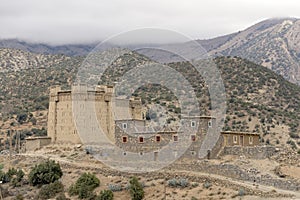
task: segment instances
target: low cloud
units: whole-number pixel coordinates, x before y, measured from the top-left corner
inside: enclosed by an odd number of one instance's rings
[[[208,1],[190,0],[185,1],[163,0],[100,0],[102,1],[92,0],[87,1],[81,0],[24,0],[20,1],[16,0],[0,0],[0,38],[18,38],[38,42],[44,42],[52,44],[81,43],[99,41],[116,34],[134,29],[149,27],[168,29],[180,32],[196,39],[200,39],[209,38],[234,32],[244,29],[251,25],[264,19],[275,17],[297,17],[300,9],[300,2],[297,0],[281,1],[271,0],[249,0],[245,1],[235,0],[212,0]]]

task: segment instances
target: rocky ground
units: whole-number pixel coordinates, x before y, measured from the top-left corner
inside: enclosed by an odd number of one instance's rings
[[[275,180],[289,181],[291,183],[299,181],[299,164],[289,165],[284,165],[274,159],[253,160],[249,159],[245,160],[232,156],[226,156],[221,159],[215,160],[205,160],[188,163],[184,165],[178,162],[166,168],[156,172],[133,174],[116,171],[104,165],[98,161],[91,155],[86,154],[84,148],[80,146],[61,146],[58,145],[46,147],[36,152],[31,152],[21,155],[14,155],[11,161],[8,162],[8,155],[1,155],[0,161],[4,166],[6,171],[9,167],[22,168],[27,175],[31,168],[43,160],[52,159],[59,162],[63,170],[64,174],[61,180],[66,189],[84,172],[90,172],[95,173],[101,182],[100,186],[96,190],[97,193],[104,189],[108,189],[109,184],[119,185],[126,189],[129,178],[135,174],[145,186],[145,199],[183,199],[190,200],[193,196],[197,199],[300,199],[300,192],[284,189],[277,188],[272,186],[243,180],[233,177],[229,174],[212,173],[219,165],[221,171],[223,165],[233,166],[237,170],[244,171],[250,174],[255,174],[263,177],[268,176]],[[5,183],[1,186],[8,191],[8,196],[3,199],[14,199],[17,194],[22,194],[25,199],[34,199],[38,192],[38,188],[29,185],[25,182],[21,187],[14,188]],[[176,188],[168,186],[168,180],[174,178],[188,180],[189,186]],[[125,189],[121,191],[114,192],[114,199],[130,199],[130,193]],[[202,170],[201,166],[211,170]]]

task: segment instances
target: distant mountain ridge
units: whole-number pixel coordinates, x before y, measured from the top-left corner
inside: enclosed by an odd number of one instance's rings
[[[16,39],[6,39],[4,40],[0,40],[0,48],[10,48],[22,50],[40,54],[63,54],[68,56],[72,56],[85,55],[89,53],[97,44],[98,43],[84,44],[77,44],[57,45],[51,45],[40,43],[33,43],[20,40]]]
[[[197,40],[184,43],[179,43],[164,45],[155,45],[152,47],[164,48],[164,47],[176,49],[184,49],[186,55],[192,55],[195,51],[195,42],[201,45],[208,53],[214,57],[221,56],[236,56],[247,59],[270,69],[281,75],[289,81],[300,85],[300,20],[295,18],[282,18],[280,19],[269,19],[256,24],[242,31],[206,40]],[[81,44],[53,46],[45,44],[35,44],[13,39],[11,40],[0,40],[0,47],[20,49],[40,54],[63,54],[69,56],[87,55],[97,44],[96,43],[90,44]],[[146,56],[153,60],[155,60],[166,63],[182,61],[184,59],[170,52],[165,52],[148,49],[139,49],[137,52]],[[132,46],[132,49],[140,47],[138,46]]]

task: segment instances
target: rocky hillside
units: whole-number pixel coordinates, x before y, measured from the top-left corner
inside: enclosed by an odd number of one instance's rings
[[[300,41],[300,20],[293,18],[285,18],[281,19],[271,19],[263,21],[248,28],[242,31],[219,37],[206,40],[196,40],[208,53],[214,56],[238,56],[246,59],[266,67],[281,75],[291,82],[300,84],[300,68],[299,64],[300,60],[300,49],[299,45]],[[19,49],[35,53],[48,54],[82,55],[88,54],[97,44],[67,45],[53,46],[45,44],[30,43],[12,39],[13,40],[0,40],[0,47]],[[138,52],[145,55],[151,59],[169,63],[182,60],[183,59],[171,53],[161,51],[159,52],[148,49],[140,49]],[[153,45],[153,47],[163,48],[165,47],[173,49],[184,49],[187,55],[193,55],[195,50],[195,42],[187,42],[187,43],[160,45]],[[22,68],[26,63],[17,60],[11,64],[9,63],[0,65],[12,65],[12,67],[18,63]],[[41,62],[41,66],[47,62],[42,62],[45,58],[41,58],[36,61],[31,62]],[[140,46],[132,46],[133,49]],[[0,55],[1,59],[4,55]]]
[[[243,131],[257,132],[262,134],[262,142],[267,144],[280,145],[284,145],[289,144],[292,148],[297,149],[300,144],[299,137],[299,122],[300,111],[299,107],[300,99],[300,87],[287,81],[281,76],[262,66],[241,58],[235,57],[219,57],[214,60],[221,72],[225,87],[227,96],[227,116],[225,122],[224,130]],[[210,115],[210,102],[206,85],[203,79],[189,63],[185,62],[179,62],[175,63],[169,63],[168,65],[182,74],[191,84],[194,88],[201,106],[201,113],[205,115]],[[145,104],[155,103],[166,107],[169,112],[181,113],[176,100],[172,93],[166,88],[155,85],[149,85],[138,89],[134,95],[142,97]],[[114,66],[114,70],[108,70],[107,73],[112,75],[114,81],[118,81],[115,71],[118,71],[118,66]],[[130,66],[126,69],[122,68],[123,74],[130,69]]]
[[[281,75],[289,81],[300,84],[300,68],[299,64],[300,58],[300,49],[299,45],[300,39],[300,20],[296,19],[270,19],[257,24],[245,30],[240,32],[220,46],[210,51],[211,54],[218,54],[242,57],[264,66],[272,70]]]
[[[63,55],[52,55],[40,54],[36,54],[21,50],[15,49],[9,49],[3,48],[1,49],[0,50],[0,71],[2,72],[23,70],[41,68],[49,68],[53,66],[68,62],[71,58]]]
[[[300,68],[299,64],[300,60],[300,49],[299,45],[300,41],[300,19],[287,18],[285,19],[271,19],[263,21],[250,27],[245,30],[235,33],[219,37],[206,40],[196,40],[209,54],[215,57],[222,56],[236,56],[241,57],[268,68],[274,71],[293,83],[300,84]],[[164,53],[162,58],[161,53],[150,49],[139,50],[139,52],[155,60],[164,62],[165,63],[176,62],[183,59],[171,53]],[[196,49],[198,52],[198,47],[196,47],[194,41],[185,43],[159,46],[160,48],[173,49],[180,49],[188,56],[193,56]]]
[[[300,87],[287,81],[282,77],[268,69],[247,60],[236,57],[219,57],[214,60],[221,72],[225,86],[227,95],[227,115],[224,130],[231,130],[254,131],[261,133],[262,141],[267,144],[276,145],[286,145],[296,149],[300,146],[299,135],[299,122],[300,110],[299,106],[300,98]],[[80,57],[66,57],[60,62],[55,61],[63,57],[53,56],[49,56],[51,67],[45,68],[41,68],[36,64],[32,64],[30,68],[23,70],[11,71],[7,72],[3,71],[0,74],[0,95],[1,101],[0,108],[2,116],[2,122],[9,121],[11,126],[15,125],[8,120],[20,120],[25,113],[29,117],[35,111],[46,111],[48,106],[48,88],[52,85],[59,84],[66,88],[70,86],[83,59]],[[180,116],[180,109],[174,96],[168,89],[153,85],[148,85],[139,89],[135,94],[142,97],[145,106],[154,103],[164,106],[168,112],[175,113]],[[202,106],[201,108],[202,114],[209,114],[210,104],[207,89],[201,77],[189,63],[183,62],[171,63],[168,65],[180,72],[193,86]],[[140,64],[147,62],[149,59],[133,52],[132,54],[123,56],[113,63],[113,67],[107,70],[104,82],[111,80],[116,80],[124,73],[130,69]],[[22,122],[22,124],[30,123],[31,118],[27,117]],[[14,52],[20,53],[22,51],[2,50],[6,52],[9,51],[12,56]],[[28,60],[35,60],[34,55]],[[29,54],[24,51],[24,57]],[[168,123],[175,119],[170,118]]]

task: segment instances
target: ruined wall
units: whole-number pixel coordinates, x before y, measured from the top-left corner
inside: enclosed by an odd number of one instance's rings
[[[41,138],[30,138],[26,139],[25,148],[26,151],[34,151],[40,149],[42,147],[47,145],[51,143],[51,138],[49,137],[45,137]]]
[[[276,148],[271,146],[263,146],[249,147],[234,146],[230,147],[224,147],[224,148],[221,154],[222,156],[226,155],[230,155],[243,156],[247,158],[256,159],[263,159],[268,158],[275,154],[276,150]]]
[[[208,162],[204,160],[200,160],[192,162],[176,162],[172,165],[167,168],[173,169],[193,171],[198,171],[207,173],[220,175],[240,180],[251,182],[254,184],[257,183],[278,188],[289,190],[300,191],[300,181],[296,179],[288,179],[290,180],[275,177],[268,174],[263,171],[259,171],[259,170],[254,168],[244,169],[236,165],[232,164],[225,163],[221,164],[213,164]]]

